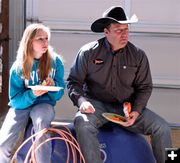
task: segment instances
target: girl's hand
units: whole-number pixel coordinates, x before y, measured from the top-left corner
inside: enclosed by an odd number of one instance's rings
[[[47,79],[46,77],[45,84],[47,86],[54,86],[55,84],[53,79],[49,77]],[[43,81],[43,83],[44,83],[44,82]]]
[[[32,91],[35,96],[41,96],[49,91],[45,90],[34,90]]]
[[[47,78],[45,78],[47,79],[43,81],[42,85],[45,86],[54,86],[55,84],[53,79],[49,77]],[[41,96],[49,91],[45,90],[33,90],[33,94],[36,96]]]

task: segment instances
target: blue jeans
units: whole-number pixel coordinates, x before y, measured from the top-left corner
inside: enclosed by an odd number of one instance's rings
[[[20,132],[24,130],[26,128],[29,117],[33,120],[32,121],[35,132],[37,132],[45,128],[49,128],[52,120],[54,119],[55,114],[53,106],[50,105],[45,103],[40,103],[42,104],[37,104],[24,110],[18,110],[11,108],[9,110],[7,114],[1,129],[0,132],[0,163],[9,163],[11,159],[12,155],[12,151],[13,151],[17,142],[18,141]],[[38,163],[45,163],[45,162],[49,163],[51,159],[51,154],[52,150],[51,143],[46,143],[37,151],[36,155],[36,159]],[[38,143],[40,143],[46,139],[50,137],[50,134],[46,134]],[[23,162],[22,160],[17,160],[18,163]]]
[[[79,143],[83,154],[87,163],[102,163],[100,156],[99,141],[98,143],[97,135],[99,131],[98,128],[104,125],[107,121],[106,119],[102,117],[102,113],[106,112],[110,112],[120,114],[122,115],[122,104],[112,103],[106,103],[95,100],[89,99],[89,100],[93,105],[97,111],[93,114],[83,114],[79,112],[77,112],[74,122],[76,134]],[[164,163],[165,161],[165,148],[169,148],[172,147],[171,136],[171,131],[169,126],[166,121],[159,116],[153,112],[146,108],[145,108],[142,114],[139,116],[134,125],[130,127],[126,127],[126,129],[135,133],[138,133],[146,135],[151,135],[151,142],[154,155],[157,161],[157,163]]]

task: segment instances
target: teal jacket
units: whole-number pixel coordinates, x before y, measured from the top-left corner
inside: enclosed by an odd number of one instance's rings
[[[64,66],[62,62],[60,57],[56,54],[53,55],[55,55],[52,60],[52,68],[50,74],[49,72],[49,77],[53,78],[56,87],[57,86],[61,87],[64,89],[60,89],[58,92],[54,92],[50,91],[39,97],[35,96],[30,88],[26,88],[29,86],[41,84],[42,82],[39,77],[38,69],[37,69],[39,61],[35,59],[32,68],[30,75],[30,80],[24,79],[22,77],[22,69],[18,61],[16,60],[13,64],[10,70],[9,85],[9,103],[8,103],[11,108],[18,109],[27,109],[31,106],[35,104],[42,103],[46,103],[51,104],[53,107],[59,99],[63,96],[64,92],[65,85],[64,78]]]

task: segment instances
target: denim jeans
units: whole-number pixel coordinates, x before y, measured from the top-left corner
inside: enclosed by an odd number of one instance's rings
[[[76,134],[79,143],[83,154],[87,163],[102,163],[100,156],[99,141],[98,143],[97,135],[99,131],[98,128],[104,125],[107,121],[106,119],[102,117],[102,113],[106,112],[110,112],[120,114],[122,115],[122,104],[112,103],[106,103],[95,100],[90,99],[88,100],[92,103],[96,110],[94,114],[83,114],[79,112],[77,112],[74,122]],[[171,134],[170,128],[166,121],[156,114],[150,110],[146,108],[145,108],[142,113],[137,119],[134,125],[130,127],[126,127],[126,129],[135,133],[138,133],[146,135],[151,135],[151,140],[153,152],[155,157],[157,161],[157,163],[164,163],[165,161],[165,148],[169,148],[172,147],[171,136],[170,132]]]
[[[49,128],[52,120],[54,119],[55,114],[53,106],[50,105],[45,103],[40,103],[42,104],[37,104],[24,110],[19,110],[11,108],[10,108],[7,114],[1,129],[0,132],[0,163],[10,163],[11,157],[12,157],[12,153],[19,138],[19,136],[20,132],[24,130],[30,117],[32,120],[33,125],[35,132],[37,132],[45,128]],[[50,163],[52,150],[51,143],[46,143],[37,151],[36,155],[36,159],[38,163]],[[40,143],[44,140],[50,137],[50,134],[46,134],[42,139],[40,139],[38,143]],[[17,161],[18,163],[23,162],[19,157]]]

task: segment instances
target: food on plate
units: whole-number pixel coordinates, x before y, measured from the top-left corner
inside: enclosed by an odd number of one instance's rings
[[[115,116],[115,117],[110,118],[115,121],[119,121],[126,122],[126,120],[124,118],[118,117]]]
[[[46,80],[45,79],[42,83],[43,86],[46,86],[47,84]]]
[[[120,124],[126,124],[127,122],[126,118],[120,115],[113,113],[103,113],[102,116],[108,120],[115,123]]]

